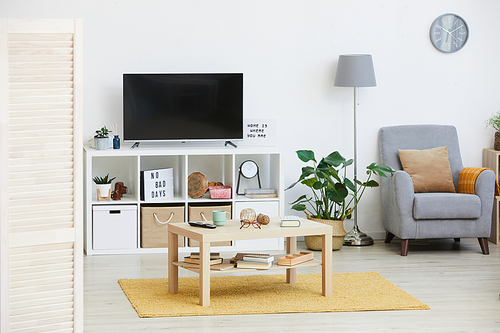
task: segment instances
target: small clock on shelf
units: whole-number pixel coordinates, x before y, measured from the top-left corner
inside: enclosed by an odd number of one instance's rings
[[[458,15],[449,13],[442,15],[435,19],[430,28],[430,39],[435,48],[444,53],[451,53],[456,52],[462,49],[468,41],[469,31],[468,25],[464,19]]]
[[[261,184],[260,180],[259,169],[257,163],[251,160],[246,160],[240,165],[236,192],[239,196],[240,195],[244,194],[239,192],[239,188],[241,176],[242,176],[247,179],[252,179],[256,177],[257,177],[258,181],[259,188],[261,188]]]

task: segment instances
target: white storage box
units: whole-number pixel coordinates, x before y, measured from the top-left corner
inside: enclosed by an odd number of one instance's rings
[[[93,205],[93,250],[132,249],[137,248],[137,205]]]
[[[164,169],[149,170],[141,171],[141,200],[150,202],[151,201],[160,201],[166,198],[171,198],[174,196],[173,175],[173,168],[168,168]]]

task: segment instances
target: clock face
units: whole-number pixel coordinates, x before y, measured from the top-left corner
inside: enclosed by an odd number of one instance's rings
[[[257,164],[253,161],[248,160],[248,161],[243,162],[240,167],[241,174],[246,178],[252,178],[256,176],[258,172],[258,168]]]
[[[455,14],[444,14],[435,19],[430,28],[430,38],[432,43],[440,52],[451,53],[458,51],[464,47],[468,39],[469,30],[467,24],[463,18]]]

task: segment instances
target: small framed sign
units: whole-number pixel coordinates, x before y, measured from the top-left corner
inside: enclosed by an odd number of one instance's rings
[[[276,119],[267,119],[245,118],[244,121],[244,138],[243,143],[249,145],[274,146],[276,139]]]
[[[173,168],[168,168],[164,169],[160,169],[150,170],[141,171],[141,200],[146,201],[160,201],[166,198],[170,198],[174,196],[173,183]]]

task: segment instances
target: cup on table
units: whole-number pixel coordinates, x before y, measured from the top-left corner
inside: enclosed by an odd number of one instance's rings
[[[231,214],[228,212],[224,210],[214,210],[212,213],[212,221],[213,221],[215,225],[222,226],[225,224],[226,219],[231,218]]]

